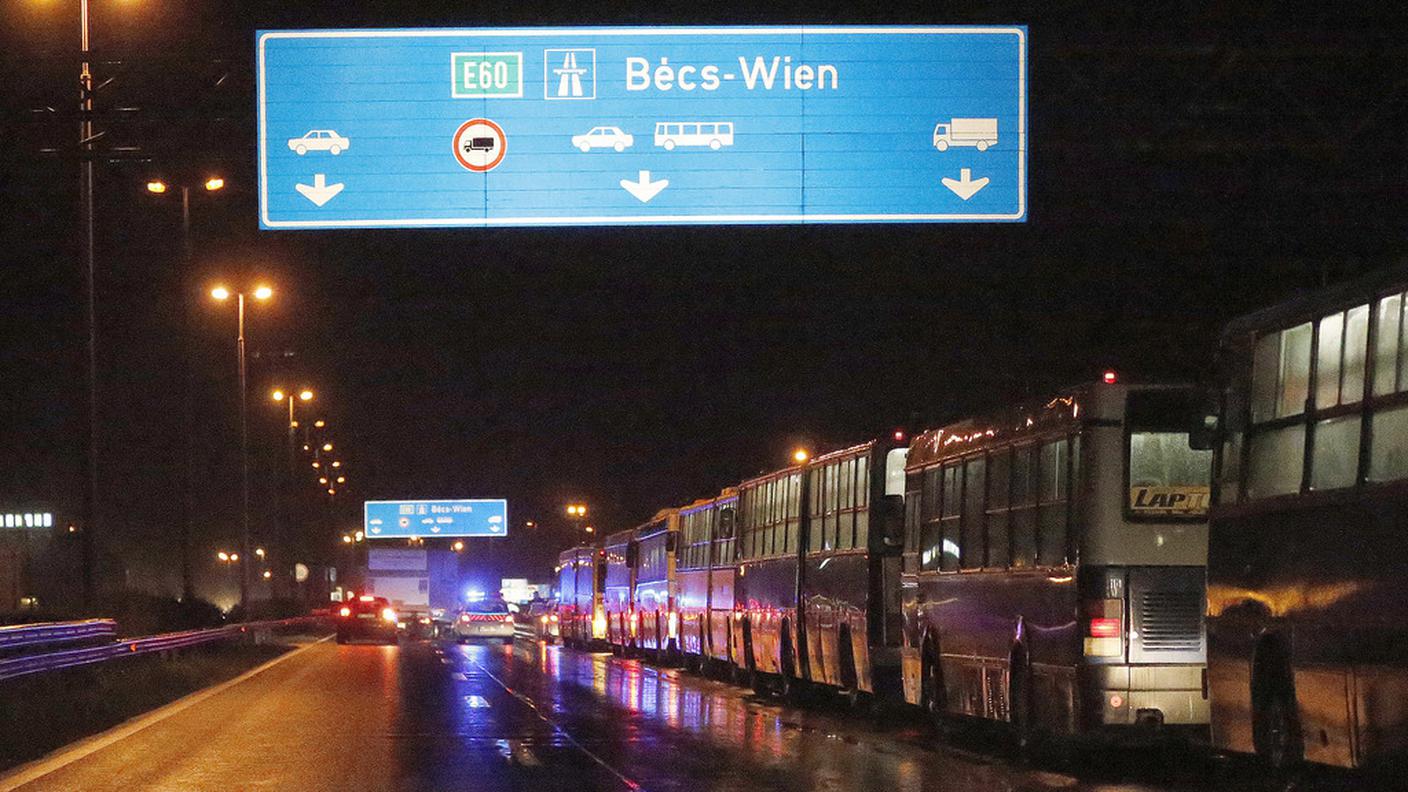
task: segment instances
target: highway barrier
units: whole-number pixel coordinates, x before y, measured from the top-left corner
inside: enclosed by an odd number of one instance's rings
[[[0,680],[102,662],[145,654],[165,652],[218,641],[247,637],[257,640],[277,630],[314,625],[321,621],[318,617],[308,616],[278,620],[240,623],[210,629],[185,631],[116,640],[91,646],[47,650],[49,646],[112,637],[117,627],[111,620],[92,620],[84,622],[53,623],[0,628],[0,648],[25,646],[30,648],[43,647],[45,651],[0,659]]]

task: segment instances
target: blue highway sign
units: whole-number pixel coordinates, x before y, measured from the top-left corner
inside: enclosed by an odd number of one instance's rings
[[[364,501],[364,532],[368,539],[447,536],[454,537],[499,537],[507,535],[507,501],[500,499],[460,500]]]
[[[257,36],[260,221],[264,229],[574,225],[1024,221],[1027,195],[1027,48],[1025,27],[690,27],[260,31]]]

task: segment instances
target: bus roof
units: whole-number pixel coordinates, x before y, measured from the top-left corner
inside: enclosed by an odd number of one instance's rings
[[[1285,301],[1236,318],[1227,324],[1222,335],[1224,343],[1231,337],[1264,329],[1269,330],[1307,320],[1340,307],[1349,307],[1367,302],[1382,292],[1396,290],[1408,290],[1408,265],[1395,265],[1343,283],[1312,291],[1304,292]]]

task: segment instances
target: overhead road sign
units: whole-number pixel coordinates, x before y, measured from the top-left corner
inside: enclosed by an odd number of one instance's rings
[[[1027,48],[1025,27],[802,27],[664,27],[261,31],[257,35],[260,224],[264,229],[304,229],[574,225],[1024,221],[1027,209]]]
[[[364,532],[368,539],[427,537],[501,537],[507,535],[507,501],[501,499],[364,501]]]

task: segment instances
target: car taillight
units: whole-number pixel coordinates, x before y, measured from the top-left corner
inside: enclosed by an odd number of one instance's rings
[[[512,614],[506,614],[503,618],[504,623],[509,624],[514,624],[514,618]]]
[[[1085,602],[1086,620],[1086,636],[1084,640],[1084,655],[1094,657],[1116,657],[1122,654],[1124,633],[1122,599],[1104,599]]]
[[[466,624],[469,624],[469,613],[460,613],[460,621]]]
[[[341,607],[339,613],[340,617],[349,617],[351,614],[351,610],[347,607]]]
[[[381,613],[382,619],[389,622],[397,622],[397,615],[394,609],[388,607],[383,609]]]

